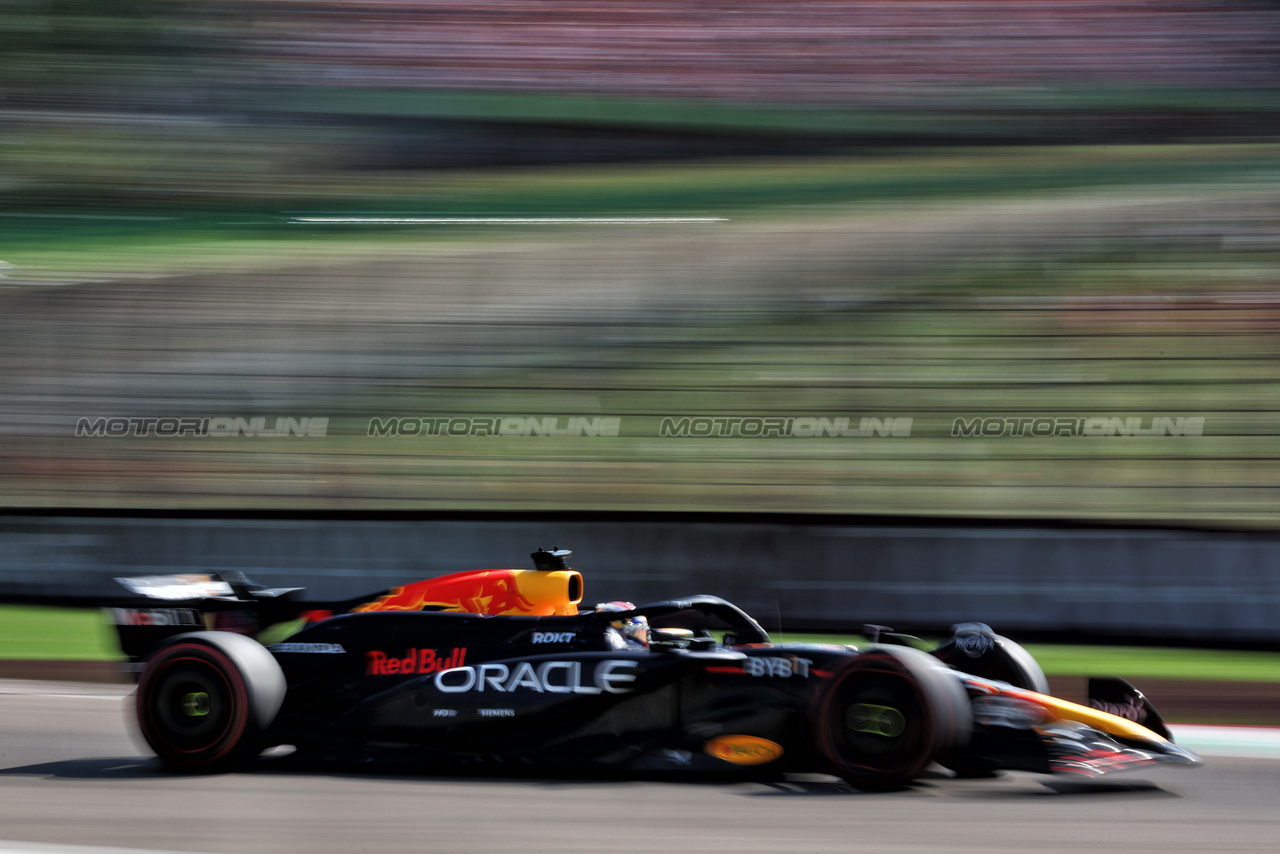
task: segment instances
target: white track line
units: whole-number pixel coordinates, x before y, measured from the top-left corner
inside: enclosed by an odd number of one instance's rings
[[[310,224],[485,224],[537,225],[556,224],[603,224],[607,225],[624,224],[694,224],[726,222],[727,217],[315,217],[293,217],[288,221],[293,224],[305,223]]]
[[[1271,727],[1224,726],[1177,724],[1169,726],[1177,744],[1201,755],[1210,756],[1280,759],[1280,728]]]
[[[56,844],[0,840],[0,854],[179,854],[174,852],[149,849],[119,848],[112,847]],[[180,854],[195,854],[188,850]]]
[[[48,697],[65,697],[103,699],[118,699],[133,692],[134,686],[130,684],[118,684],[32,680],[0,679],[0,696],[9,695]]]

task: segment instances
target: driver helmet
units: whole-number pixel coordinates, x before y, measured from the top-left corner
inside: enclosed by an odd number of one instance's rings
[[[648,647],[648,632],[649,628],[647,619],[641,615],[636,615],[613,621],[610,624],[622,637],[629,646]],[[630,602],[619,600],[605,603],[600,603],[595,606],[595,612],[618,612],[634,610],[635,605]]]

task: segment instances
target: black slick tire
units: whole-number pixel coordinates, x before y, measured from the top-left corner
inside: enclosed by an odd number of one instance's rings
[[[136,697],[138,721],[143,737],[165,766],[183,772],[218,772],[236,769],[256,757],[265,746],[264,737],[285,698],[285,679],[277,662],[262,645],[247,637],[225,632],[198,632],[176,636],[152,653],[142,672]]]
[[[876,790],[901,788],[916,778],[932,760],[966,746],[972,733],[972,708],[967,693],[956,674],[932,657],[914,649],[894,646],[874,648],[849,660],[826,680],[811,704],[811,725],[817,753],[826,761],[830,770],[859,789]]]

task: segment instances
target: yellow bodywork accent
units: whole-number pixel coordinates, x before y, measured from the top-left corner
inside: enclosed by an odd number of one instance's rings
[[[1059,719],[1079,722],[1109,734],[1130,739],[1164,743],[1168,743],[1167,739],[1140,724],[1118,716],[1047,695],[1022,690],[998,689],[1000,695],[1015,697],[1035,704],[1045,709]]]
[[[532,610],[539,612],[550,609],[553,615],[573,615],[578,613],[577,605],[581,601],[583,585],[580,574],[572,570],[543,571],[527,570],[520,570],[516,580],[520,593],[535,605]],[[577,598],[571,598],[567,591],[575,586],[575,578]]]

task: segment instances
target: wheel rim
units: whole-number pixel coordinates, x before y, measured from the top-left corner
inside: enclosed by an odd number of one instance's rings
[[[895,707],[878,705],[869,703],[855,703],[847,709],[845,716],[845,727],[857,737],[868,735],[880,736],[889,739],[898,738],[906,729],[906,719],[903,713]]]
[[[168,658],[156,661],[145,675],[139,690],[139,716],[144,736],[160,757],[183,767],[207,767],[228,755],[242,739],[247,722],[247,696],[243,683],[234,678],[237,674],[233,665],[215,650],[191,646],[185,649],[170,649]]]
[[[828,706],[827,741],[830,753],[844,769],[867,777],[892,780],[913,775],[923,763],[921,757],[927,756],[929,725],[926,708],[914,681],[902,674],[891,672],[864,671],[853,674],[834,693]]]
[[[182,658],[174,661],[161,676],[156,687],[152,704],[155,723],[169,745],[180,752],[193,753],[213,748],[225,737],[232,724],[231,686],[225,677],[209,664],[194,658]]]

